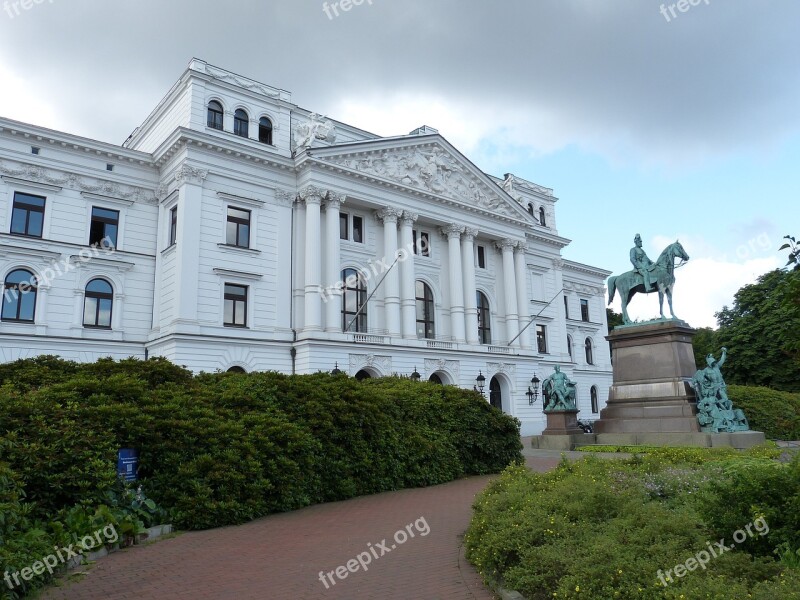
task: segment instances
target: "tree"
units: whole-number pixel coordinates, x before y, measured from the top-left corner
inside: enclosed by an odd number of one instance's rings
[[[611,308],[606,308],[608,328],[609,332],[617,326],[621,325],[624,323],[622,315],[619,313],[614,312]]]
[[[726,346],[729,352],[725,368],[725,378],[728,383],[746,385],[759,385],[787,391],[800,391],[800,363],[797,350],[800,337],[800,305],[797,301],[796,290],[800,280],[800,269],[789,271],[778,269],[758,277],[757,283],[744,286],[735,295],[733,308],[725,307],[715,315],[719,326],[716,336],[716,346]]]
[[[705,327],[696,329],[696,333],[692,341],[696,365],[698,369],[706,367],[705,357],[710,353],[714,354],[718,353],[721,347],[717,340],[717,331],[709,327]]]
[[[794,236],[787,235],[783,238],[789,240],[780,247],[779,251],[786,249],[790,250],[786,266],[793,264],[795,270],[800,268],[800,245],[798,245]]]

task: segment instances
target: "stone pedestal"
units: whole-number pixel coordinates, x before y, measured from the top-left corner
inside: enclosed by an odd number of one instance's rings
[[[606,407],[601,412],[600,419],[594,423],[595,434],[668,433],[699,433],[700,429],[696,419],[697,409],[691,381],[696,371],[692,343],[695,330],[682,321],[669,320],[616,328],[608,335],[613,359],[613,382]]]
[[[583,430],[577,425],[577,418],[578,410],[565,411],[551,412],[546,413],[547,425],[541,435],[583,435]]]

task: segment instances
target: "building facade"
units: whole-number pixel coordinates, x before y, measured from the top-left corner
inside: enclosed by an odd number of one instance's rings
[[[531,405],[527,392],[534,375],[543,380],[558,363],[576,383],[581,418],[592,419],[604,405],[612,379],[604,304],[605,270],[565,260],[561,252],[570,242],[557,234],[556,198],[551,190],[508,174],[502,179],[484,174],[434,129],[423,126],[406,136],[380,137],[305,110],[291,103],[290,94],[194,59],[150,116],[119,146],[0,118],[0,276],[3,282],[0,358],[3,362],[49,353],[84,362],[104,357],[163,356],[196,372],[236,369],[307,373],[337,368],[357,377],[420,374],[423,379],[470,388],[483,375],[487,400],[521,420],[523,434],[539,433],[544,427],[541,398]]]

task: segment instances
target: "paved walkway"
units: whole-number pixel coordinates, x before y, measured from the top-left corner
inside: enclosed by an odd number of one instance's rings
[[[463,555],[462,538],[470,520],[473,498],[492,478],[484,475],[433,487],[398,491],[331,503],[271,516],[241,526],[186,533],[167,540],[118,552],[100,560],[75,582],[64,582],[41,596],[48,600],[158,600],[162,599],[321,600],[443,600],[448,599],[487,600],[495,598]],[[531,452],[525,439],[527,465],[540,472],[557,465],[560,453]],[[366,571],[358,563],[350,563],[358,569],[340,580],[334,571],[360,555],[364,564],[370,556]],[[394,536],[401,529],[410,535],[401,545],[402,535]],[[320,579],[320,572],[327,573],[325,585]]]

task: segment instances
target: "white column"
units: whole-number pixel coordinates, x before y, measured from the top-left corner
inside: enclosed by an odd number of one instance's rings
[[[474,240],[478,233],[477,229],[466,228],[462,240],[461,251],[462,249],[462,259],[464,294],[466,337],[467,343],[474,345],[479,345],[477,305],[476,294],[475,272]]]
[[[293,322],[291,327],[299,330],[303,328],[305,321],[305,257],[306,253],[305,234],[306,213],[305,204],[298,196],[294,204],[295,216],[294,229],[295,235],[294,260],[295,264],[291,266],[294,270],[293,293],[292,300],[294,308]]]
[[[516,287],[520,329],[528,325],[530,318],[528,290],[527,265],[525,254],[527,250],[527,245],[523,243],[519,243],[514,250]],[[530,342],[531,336],[531,329],[529,326],[517,341],[523,349],[528,349],[532,346]]]
[[[396,265],[387,273],[383,283],[384,289],[384,306],[386,326],[389,336],[399,337],[401,333],[400,291],[399,276],[399,270]],[[398,245],[397,222],[403,211],[392,207],[386,207],[376,213],[378,219],[382,220],[384,225],[384,254],[383,258],[386,264],[391,265],[397,256]]]
[[[203,183],[207,176],[207,171],[183,164],[174,175],[179,187],[176,258],[175,305],[175,318],[184,325],[197,325],[198,310],[200,241],[203,188]]]
[[[340,241],[340,207],[344,200],[344,196],[333,192],[328,192],[326,203],[325,228],[326,226],[325,247],[325,325],[325,332],[340,332],[342,327],[341,322],[341,296],[328,293],[341,278]]]
[[[496,244],[502,250],[502,255],[504,286],[504,291],[506,314],[507,340],[509,342],[518,335],[519,329],[516,282],[515,281],[515,272],[513,252],[517,242],[514,240],[506,239]],[[519,347],[519,339],[511,345]]]
[[[320,208],[324,192],[315,186],[309,186],[300,191],[300,195],[306,206],[305,235],[306,242],[305,261],[305,284],[304,288],[305,300],[305,315],[304,331],[320,331],[322,326],[321,319],[321,306],[320,283],[321,278],[320,251],[321,221]]]
[[[417,339],[416,320],[415,256],[413,246],[413,225],[419,215],[405,210],[400,220],[400,241],[402,257],[400,267],[401,284],[400,289],[403,338],[408,339]]]
[[[466,227],[456,224],[451,224],[441,230],[448,240],[449,274],[450,305],[451,323],[451,334],[455,342],[465,342],[464,299],[464,291],[462,273],[461,249],[460,238]]]

